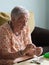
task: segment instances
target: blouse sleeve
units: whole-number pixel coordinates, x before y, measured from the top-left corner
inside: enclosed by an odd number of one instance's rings
[[[10,41],[6,33],[3,29],[0,29],[0,54],[3,53],[3,54],[8,52],[10,48]]]
[[[31,35],[30,30],[31,29],[27,26],[24,31],[24,44],[28,45],[26,44],[32,44]]]

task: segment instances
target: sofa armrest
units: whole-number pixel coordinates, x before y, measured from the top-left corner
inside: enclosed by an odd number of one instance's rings
[[[37,27],[35,27],[35,28],[31,35],[32,41],[36,46],[49,46],[49,30]]]

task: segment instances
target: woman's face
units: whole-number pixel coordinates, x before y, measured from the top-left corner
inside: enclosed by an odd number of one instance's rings
[[[28,17],[26,15],[22,15],[20,16],[16,19],[15,20],[15,26],[20,30],[22,30],[24,27],[25,26],[27,25]]]

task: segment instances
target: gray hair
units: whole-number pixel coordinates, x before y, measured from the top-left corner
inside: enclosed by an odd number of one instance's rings
[[[11,12],[11,16],[15,17],[15,18],[20,16],[18,15],[22,15],[23,14],[28,16],[29,18],[29,11],[22,7],[19,6],[15,7],[14,7]]]

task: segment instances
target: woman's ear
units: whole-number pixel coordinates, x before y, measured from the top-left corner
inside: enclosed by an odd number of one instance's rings
[[[15,21],[15,19],[12,15],[11,17],[11,20],[14,21]]]

